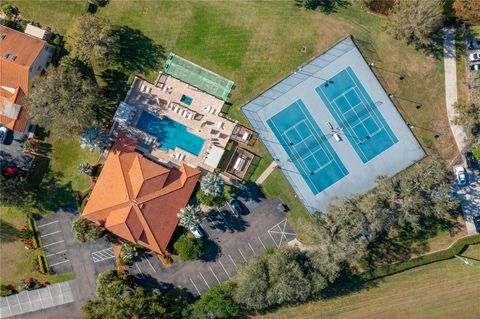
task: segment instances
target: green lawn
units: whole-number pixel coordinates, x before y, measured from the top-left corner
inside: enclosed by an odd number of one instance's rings
[[[407,121],[415,125],[414,132],[428,153],[438,153],[446,160],[452,159],[457,152],[446,117],[444,95],[443,60],[428,56],[401,42],[394,40],[385,31],[386,18],[367,13],[360,6],[352,5],[329,15],[297,8],[293,0],[265,1],[140,1],[111,0],[107,6],[98,10],[97,14],[106,17],[115,25],[126,25],[141,32],[165,48],[165,53],[172,51],[236,82],[231,99],[224,109],[229,117],[247,124],[241,111],[240,106],[348,34],[353,34],[367,59],[376,63],[375,71],[388,91],[394,92],[399,110]],[[83,1],[73,1],[60,5],[55,1],[20,1],[11,1],[18,6],[24,16],[64,32],[73,17],[82,13]],[[280,173],[276,173],[262,185],[267,196],[278,196],[291,207],[290,218],[298,233],[304,233],[309,229],[300,227],[308,224],[305,210],[294,196],[285,178]],[[260,158],[257,168],[248,176],[254,181],[273,160],[261,142],[257,141],[254,146],[248,148]],[[155,78],[152,71],[145,75],[149,79]],[[300,51],[305,46],[306,54]],[[400,74],[404,76],[404,80],[400,80]],[[422,104],[418,110],[416,104]]]
[[[295,307],[287,307],[268,315],[260,316],[255,318],[273,319],[314,318],[356,318],[408,318],[412,319],[427,318],[445,319],[454,318],[476,318],[480,313],[480,305],[479,301],[480,291],[480,244],[468,248],[461,256],[475,258],[470,260],[471,265],[466,265],[460,260],[455,258],[417,268],[379,280],[374,281],[371,288],[365,289],[332,299],[317,301]]]

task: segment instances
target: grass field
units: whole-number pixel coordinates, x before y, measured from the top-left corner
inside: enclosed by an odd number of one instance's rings
[[[106,17],[115,25],[127,25],[162,45],[166,53],[172,51],[234,81],[235,85],[230,101],[223,110],[229,117],[247,123],[239,107],[304,63],[348,34],[353,34],[363,52],[369,61],[375,62],[375,71],[388,91],[395,94],[398,107],[405,120],[415,125],[414,132],[429,153],[438,153],[447,161],[455,157],[457,152],[446,117],[444,95],[443,60],[428,56],[401,42],[394,40],[385,31],[386,18],[369,14],[357,5],[349,6],[329,15],[297,8],[292,0],[266,1],[135,1],[111,0],[107,6],[98,10],[97,14]],[[22,15],[64,33],[73,17],[82,13],[83,1],[68,1],[60,6],[56,0],[39,1],[17,0],[12,2],[20,8]],[[278,173],[268,179],[263,187],[267,195],[279,197],[292,208],[290,218],[306,216],[306,211],[294,196],[285,178]],[[250,176],[253,182],[273,160],[259,140],[249,149],[261,158],[256,169]],[[145,77],[151,80],[155,77],[152,69]],[[304,219],[302,223],[293,221],[294,225],[306,224],[309,219]],[[307,232],[297,228],[297,232],[309,237]],[[300,52],[304,46],[307,53]],[[415,108],[420,103],[421,109]]]
[[[373,282],[373,287],[329,300],[312,302],[301,306],[285,308],[271,314],[254,317],[259,319],[326,318],[400,318],[418,319],[423,318],[449,319],[476,318],[480,315],[480,244],[468,248],[461,256],[471,257],[470,261],[471,265],[466,265],[460,260],[455,258],[417,268]]]
[[[16,287],[21,279],[32,277],[44,282],[48,282],[53,283],[73,279],[73,273],[52,276],[39,274],[34,268],[34,261],[39,253],[37,250],[26,250],[23,244],[14,236],[7,238],[5,231],[6,225],[12,226],[15,230],[19,230],[24,226],[26,221],[25,216],[20,210],[14,208],[0,207],[0,222],[2,226],[2,239],[0,242],[1,257],[0,262],[0,279],[1,283],[6,285],[11,284]],[[15,232],[12,228],[8,228],[11,233]]]

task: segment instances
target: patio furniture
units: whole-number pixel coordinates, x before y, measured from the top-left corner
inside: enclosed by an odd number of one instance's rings
[[[249,132],[245,132],[242,137],[242,140],[247,141],[250,137],[251,134]]]
[[[223,129],[223,126],[224,124],[221,120],[218,124],[218,128],[221,129]]]

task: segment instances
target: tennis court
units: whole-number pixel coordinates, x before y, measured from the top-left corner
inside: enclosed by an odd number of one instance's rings
[[[315,89],[324,103],[339,125],[347,139],[361,159],[363,163],[366,163],[399,141],[388,125],[378,109],[381,103],[375,104],[362,85],[351,68],[349,66],[330,79],[330,81],[319,86]]]
[[[225,101],[228,97],[233,86],[234,82],[225,78],[177,55],[170,53],[163,67],[163,72],[170,75],[203,91]]]
[[[302,100],[297,101],[278,113],[267,121],[268,124],[279,141],[313,193],[317,194],[330,186],[348,174],[347,170],[333,149],[326,137],[320,129],[306,108]]]

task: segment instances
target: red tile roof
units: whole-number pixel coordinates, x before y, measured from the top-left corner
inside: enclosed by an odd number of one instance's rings
[[[24,106],[26,103],[26,97],[21,89],[16,89],[15,93],[11,93],[5,90],[0,88],[0,112],[5,106],[5,102],[15,103],[20,106],[20,112],[16,118],[12,118],[5,115],[0,114],[0,123],[6,126],[7,128],[15,131],[24,132],[28,123],[29,119],[28,110],[26,106]]]
[[[118,137],[117,141],[108,156],[101,173],[81,216],[94,222],[116,235],[124,239],[144,246],[158,253],[165,253],[168,244],[178,223],[178,213],[181,208],[185,207],[200,177],[200,170],[184,165],[178,169],[169,169],[151,161],[135,151],[135,143],[123,137]]]

